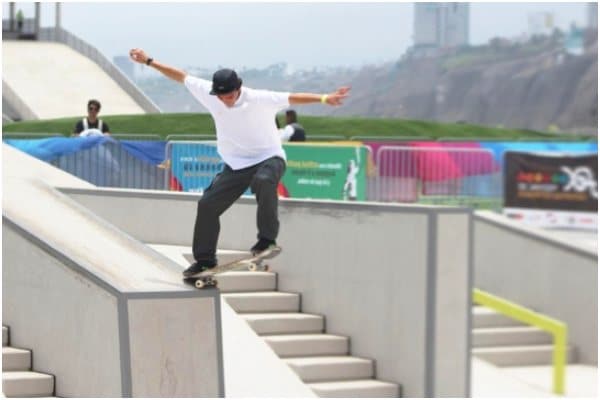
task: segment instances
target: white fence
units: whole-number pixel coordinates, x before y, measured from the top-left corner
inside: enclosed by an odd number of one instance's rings
[[[422,148],[402,146],[381,146],[375,156],[376,173],[368,179],[368,199],[372,201],[468,205],[483,205],[494,208],[499,207],[502,199],[502,172],[490,150],[484,149],[437,147]]]

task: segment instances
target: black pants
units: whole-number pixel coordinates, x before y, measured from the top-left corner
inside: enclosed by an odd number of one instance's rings
[[[216,252],[220,226],[219,216],[224,212],[250,187],[257,199],[257,217],[258,237],[270,240],[275,240],[279,231],[277,186],[286,169],[285,161],[279,157],[272,157],[254,166],[238,170],[233,170],[226,164],[223,171],[216,176],[204,193],[198,204],[193,240],[193,257],[200,263],[216,264]]]

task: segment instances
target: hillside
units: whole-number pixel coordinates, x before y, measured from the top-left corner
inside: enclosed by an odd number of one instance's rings
[[[252,87],[286,91],[303,91],[326,92],[342,85],[352,85],[352,95],[344,106],[333,109],[315,105],[298,107],[299,115],[325,115],[396,118],[445,122],[462,122],[497,127],[597,134],[597,96],[598,92],[597,31],[587,32],[586,53],[575,56],[564,51],[564,34],[558,31],[551,37],[536,37],[524,43],[513,43],[500,39],[493,40],[487,45],[467,48],[430,58],[417,58],[406,55],[396,63],[368,66],[358,69],[341,68],[291,72],[285,63],[277,64],[262,70],[248,69],[239,71],[245,84]],[[200,112],[205,111],[182,86],[158,76],[136,82],[165,112]],[[189,73],[210,79],[211,72],[187,67]]]
[[[370,115],[431,120],[451,122],[464,121],[477,124],[545,130],[551,127],[565,131],[597,133],[597,104],[598,86],[597,41],[592,45],[584,55],[575,56],[564,52],[559,41],[548,38],[520,45],[500,42],[477,49],[466,49],[458,53],[436,58],[422,59],[407,58],[394,65],[362,71],[352,82],[355,95],[343,108],[335,110],[334,115],[352,115],[367,110]]]

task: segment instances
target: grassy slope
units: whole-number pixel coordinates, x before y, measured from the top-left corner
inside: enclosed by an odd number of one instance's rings
[[[544,139],[553,138],[571,140],[575,139],[573,135],[557,135],[527,130],[517,130],[494,128],[467,124],[443,123],[409,120],[375,118],[302,116],[299,121],[305,127],[308,138],[323,135],[339,135],[349,138],[353,136],[395,136],[422,137],[426,139],[435,139],[446,137],[480,139]],[[126,115],[102,116],[103,120],[108,123],[112,133],[157,134],[164,138],[171,134],[214,134],[214,123],[209,114],[178,113],[172,114]],[[20,132],[59,133],[69,136],[80,117],[58,119],[20,122],[3,125],[3,132]],[[279,116],[281,122],[284,118]]]

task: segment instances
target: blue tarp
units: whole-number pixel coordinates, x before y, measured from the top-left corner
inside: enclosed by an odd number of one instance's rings
[[[62,137],[58,137],[39,139],[6,139],[4,142],[32,156],[47,162],[53,161],[61,157],[85,150],[107,143],[118,143],[129,153],[133,156],[150,164],[157,165],[164,161],[166,142],[162,141],[117,141],[109,136],[92,136],[88,137],[74,137],[70,138]]]

